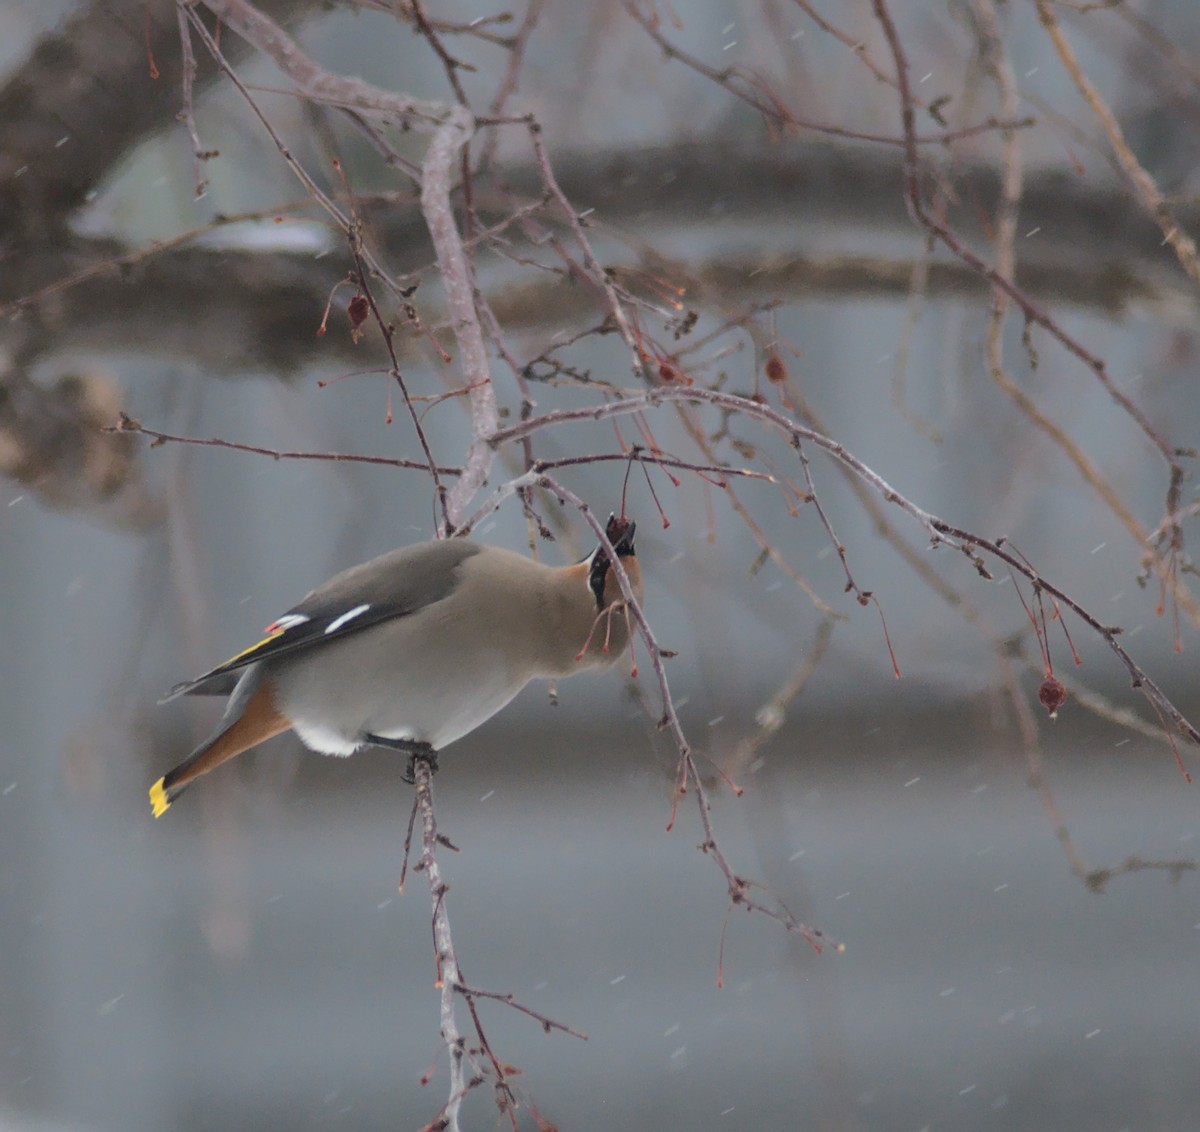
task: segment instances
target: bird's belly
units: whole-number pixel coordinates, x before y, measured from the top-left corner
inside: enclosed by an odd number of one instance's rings
[[[275,676],[277,705],[305,744],[314,750],[331,755],[349,755],[365,744],[367,735],[426,742],[438,750],[470,732],[510,702],[533,674],[515,670],[500,654],[478,647],[455,651],[409,647],[400,655],[390,654],[386,666],[381,665],[371,640],[351,638],[326,645],[281,667]]]
[[[479,684],[472,687],[469,694],[453,691],[429,693],[419,699],[407,695],[399,697],[374,716],[367,729],[369,733],[395,739],[411,739],[427,742],[439,750],[472,731],[507,705],[524,686],[523,680],[520,684],[496,683],[491,687]]]

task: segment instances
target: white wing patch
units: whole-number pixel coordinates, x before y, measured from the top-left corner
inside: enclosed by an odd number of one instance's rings
[[[263,631],[273,636],[308,622],[311,618],[307,615],[299,613],[291,613],[283,616],[269,626]]]
[[[329,635],[336,632],[351,620],[359,616],[371,608],[370,604],[361,604],[336,618],[328,624],[324,631],[325,635]]]

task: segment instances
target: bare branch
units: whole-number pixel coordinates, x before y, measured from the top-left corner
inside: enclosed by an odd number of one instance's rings
[[[1063,329],[1055,319],[1031,300],[1008,276],[993,268],[961,242],[949,226],[934,217],[924,205],[921,192],[919,156],[916,139],[914,104],[909,80],[907,57],[886,0],[872,0],[875,13],[893,56],[900,96],[900,111],[905,141],[905,181],[908,206],[915,220],[958,257],[985,278],[1000,292],[1019,306],[1028,322],[1042,326],[1065,348],[1088,367],[1111,397],[1154,445],[1169,468],[1165,510],[1170,515],[1177,510],[1186,473],[1181,457],[1181,450],[1166,439],[1137,404],[1117,386],[1108,372],[1104,360]],[[1103,481],[1080,458],[1079,450],[1066,442],[1065,434],[1041,415],[1032,412],[1032,403],[1026,399],[1026,409],[1064,448],[1093,486]],[[1177,577],[1173,557],[1155,561],[1161,577],[1173,587]],[[1140,531],[1127,512],[1117,512],[1134,531]],[[1110,490],[1105,499],[1112,505]],[[1195,609],[1195,616],[1200,619],[1200,609]]]
[[[366,82],[355,77],[336,75],[321,68],[282,28],[259,9],[244,0],[203,0],[205,6],[226,25],[274,62],[296,85],[298,92],[313,102],[395,116],[398,122],[420,132],[431,132],[446,120],[452,108],[446,103],[413,98]]]
[[[199,137],[194,116],[193,89],[196,72],[196,63],[192,46],[187,14],[182,6],[176,6],[183,65],[181,77],[183,96],[183,104],[180,114],[192,142],[194,169],[194,194],[197,199],[203,196],[207,184],[202,171],[203,163],[219,155],[219,151],[203,147]]]
[[[804,937],[817,952],[830,943],[819,929],[808,927],[796,919],[782,902],[769,894],[772,902],[766,903],[750,895],[757,885],[735,873],[721,849],[712,823],[711,804],[672,699],[663,660],[671,654],[662,649],[637,600],[625,571],[603,525],[580,497],[549,476],[541,475],[538,479],[539,484],[561,500],[575,507],[592,530],[618,579],[627,610],[634,620],[648,652],[659,686],[663,714],[659,726],[669,730],[676,743],[679,754],[679,774],[677,791],[680,795],[690,788],[695,791],[704,834],[701,850],[715,861],[725,878],[731,904],[765,915]],[[842,950],[841,945],[834,943],[834,950]]]
[[[1146,210],[1160,227],[1164,238],[1193,282],[1200,283],[1200,258],[1194,241],[1181,227],[1158,187],[1127,144],[1116,118],[1096,88],[1083,72],[1055,14],[1052,4],[1044,0],[1035,0],[1040,19],[1066,71],[1098,120],[1111,145],[1120,165]]]
[[[469,1048],[457,1022],[455,1011],[455,990],[461,980],[446,903],[447,884],[443,880],[437,856],[438,834],[432,794],[432,769],[427,759],[416,757],[413,761],[417,805],[421,815],[423,829],[421,867],[427,879],[432,905],[432,926],[437,966],[437,985],[440,990],[441,1035],[449,1056],[450,1072],[449,1098],[442,1112],[447,1132],[460,1132],[459,1116],[462,1102],[469,1088],[466,1067],[471,1066],[473,1076],[481,1076],[482,1068]]]
[[[496,446],[548,425],[588,419],[595,420],[641,412],[657,404],[676,401],[706,403],[731,409],[764,421],[797,444],[805,441],[820,448],[872,488],[886,502],[902,508],[928,532],[932,545],[946,545],[965,554],[982,576],[989,577],[980,556],[981,551],[1004,563],[1068,607],[1103,640],[1126,668],[1134,688],[1142,693],[1170,726],[1190,742],[1200,745],[1200,732],[1156,685],[1118,642],[1119,627],[1109,626],[1082,606],[1061,588],[1041,577],[1022,557],[1004,548],[1004,539],[989,539],[946,522],[909,500],[838,441],[796,423],[783,414],[755,400],[714,390],[691,387],[658,388],[646,394],[583,409],[553,411],[505,429],[492,436],[491,443]],[[677,735],[681,748],[687,748],[680,730]],[[638,618],[636,604],[630,606]],[[673,724],[668,712],[667,724]]]
[[[106,427],[104,432],[133,432],[151,438],[153,447],[169,442],[200,446],[214,447],[271,457],[276,460],[300,460],[370,464],[395,468],[429,471],[429,466],[426,462],[396,458],[340,453],[325,453],[277,450],[215,438],[202,439],[171,434],[147,428],[139,421],[120,411],[117,425]],[[442,475],[461,475],[461,468],[451,467],[438,467],[437,472]]]
[[[423,164],[421,204],[435,247],[459,351],[459,367],[470,397],[472,437],[464,472],[452,488],[446,502],[446,530],[442,533],[452,533],[460,524],[464,510],[487,477],[493,458],[485,439],[497,427],[499,416],[481,323],[476,306],[473,268],[467,259],[450,200],[452,171],[457,157],[473,136],[474,122],[468,110],[455,107],[434,135]]]

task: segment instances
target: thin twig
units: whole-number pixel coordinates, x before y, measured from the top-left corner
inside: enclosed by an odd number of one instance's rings
[[[452,89],[459,104],[465,108],[468,107],[468,100],[458,75],[459,69],[474,70],[474,68],[452,55],[442,42],[438,32],[429,19],[420,0],[407,0],[407,6],[417,30],[426,40],[442,63]]]
[[[788,708],[801,693],[821,664],[831,642],[836,620],[827,615],[820,620],[812,644],[802,650],[803,656],[785,682],[759,707],[754,716],[755,730],[743,738],[738,744],[725,769],[734,778],[753,766],[756,755],[765,743],[780,730],[786,720]]]
[[[322,69],[282,27],[245,0],[203,0],[205,6],[235,32],[276,64],[296,85],[299,91],[312,101],[391,115],[407,126],[420,132],[431,133],[446,120],[452,109],[448,103],[413,98],[366,82],[360,78],[337,75]]]
[[[442,1113],[447,1132],[460,1132],[459,1116],[462,1102],[469,1087],[465,1066],[470,1065],[473,1077],[480,1075],[482,1071],[458,1026],[455,1010],[455,989],[461,980],[446,903],[447,886],[443,880],[437,857],[438,834],[432,794],[432,770],[427,759],[416,757],[413,761],[416,795],[423,828],[421,867],[427,878],[432,904],[432,926],[437,966],[437,984],[440,989],[440,1030],[449,1056],[450,1070],[449,1099]]]
[[[601,288],[605,296],[609,313],[627,346],[635,353],[635,372],[641,369],[642,360],[638,353],[638,342],[608,272],[601,266],[591,247],[578,214],[566,197],[555,176],[542,139],[540,126],[530,118],[529,130],[536,161],[547,189],[560,208],[583,253],[585,265],[594,284]]]
[[[1130,149],[1115,117],[1099,92],[1083,72],[1057,18],[1052,5],[1045,0],[1035,0],[1040,20],[1065,70],[1099,122],[1112,147],[1120,165],[1143,206],[1162,231],[1164,240],[1173,250],[1180,264],[1193,282],[1200,283],[1200,259],[1195,242],[1180,226],[1158,186]]]
[[[793,0],[819,28],[849,48],[869,70],[875,79],[893,88],[897,87],[895,82],[873,59],[869,53],[867,46],[862,40],[843,31],[826,19],[806,0]]]
[[[297,83],[302,95],[316,102],[395,114],[414,128],[437,132],[429,150],[463,125],[462,109],[408,98],[357,80],[335,75],[320,68],[283,29],[244,0],[205,0],[207,6],[274,62]],[[189,19],[210,53],[246,100],[283,157],[315,201],[333,218],[347,239],[356,262],[359,282],[366,292],[366,277],[360,259],[401,299],[407,298],[360,240],[355,216],[347,217],[296,160],[191,6],[186,6]],[[373,299],[367,291],[369,305],[382,329],[393,364],[392,375],[401,387],[405,404],[435,484],[438,480],[437,467],[413,402],[408,394],[392,344],[392,337]],[[445,496],[439,486],[439,497],[445,505]]]
[[[884,502],[900,507],[928,532],[932,546],[945,545],[963,553],[982,576],[990,578],[980,554],[981,551],[1007,564],[1070,609],[1101,637],[1127,670],[1133,687],[1142,693],[1169,724],[1188,741],[1200,745],[1200,732],[1156,685],[1117,640],[1121,628],[1105,624],[1062,589],[1040,576],[1027,562],[1003,547],[1004,539],[989,539],[951,524],[909,500],[838,441],[799,424],[779,411],[749,398],[710,389],[674,386],[657,388],[644,394],[583,409],[553,411],[499,431],[490,438],[495,446],[552,424],[601,419],[643,412],[657,404],[674,401],[708,403],[718,407],[735,410],[768,423],[796,445],[805,442],[821,448],[879,494]]]
[[[1170,471],[1166,509],[1168,513],[1175,512],[1186,473],[1175,447],[1162,436],[1142,410],[1115,383],[1107,371],[1105,362],[1062,328],[1057,321],[1035,303],[1009,278],[1000,273],[962,243],[948,226],[933,216],[924,206],[920,184],[920,163],[915,127],[914,103],[909,81],[907,56],[885,0],[872,0],[875,13],[893,56],[900,96],[900,107],[904,139],[904,171],[906,200],[914,219],[941,242],[954,254],[1018,305],[1028,321],[1041,326],[1090,369],[1111,397],[1136,424],[1161,454]]]
[[[176,9],[180,38],[182,61],[182,107],[180,113],[192,143],[193,155],[194,194],[197,199],[203,196],[208,183],[202,174],[203,163],[220,155],[218,150],[204,147],[200,141],[194,116],[193,87],[197,68],[184,3],[179,2]]]
[[[659,685],[663,713],[659,726],[668,730],[674,739],[679,753],[679,790],[684,792],[690,783],[695,792],[704,834],[700,849],[715,861],[725,878],[731,903],[765,915],[804,937],[816,951],[832,945],[835,950],[842,950],[841,945],[828,940],[821,931],[799,922],[781,901],[773,896],[770,905],[750,895],[759,886],[734,872],[718,843],[712,821],[711,804],[672,699],[663,661],[670,654],[662,649],[636,598],[626,573],[604,527],[584,501],[569,489],[549,476],[542,475],[537,479],[540,486],[577,509],[596,537],[619,583],[626,606],[637,625]]]
[[[508,65],[489,106],[488,117],[494,119],[499,118],[505,113],[508,101],[516,92],[528,45],[544,7],[545,0],[528,0],[524,17],[512,41]],[[499,139],[499,131],[490,131],[476,167],[482,172],[492,168]]]
[[[785,129],[805,129],[832,137],[892,146],[905,145],[904,138],[856,130],[802,118],[781,102],[762,77],[735,67],[714,68],[670,41],[662,32],[656,18],[640,11],[635,0],[625,0],[624,7],[627,13],[660,48],[667,58],[674,59],[728,91],[732,95],[750,106],[774,126]],[[917,145],[944,145],[956,140],[1001,129],[1028,128],[1036,124],[1032,117],[1006,122],[990,119],[976,125],[932,135],[923,135],[916,138]]]
[[[566,467],[587,465],[605,462],[616,462],[627,464],[631,461],[652,466],[658,466],[696,473],[705,476],[746,478],[771,483],[776,482],[776,476],[746,468],[737,468],[722,464],[704,464],[686,460],[659,452],[631,451],[622,453],[601,453],[551,459],[537,459],[532,466],[536,472],[545,472]],[[726,486],[718,481],[717,486]]]
[[[326,453],[280,450],[234,442],[214,437],[205,439],[171,434],[145,427],[141,422],[121,411],[118,415],[118,424],[104,429],[108,432],[131,432],[151,437],[151,448],[169,442],[190,445],[214,447],[271,457],[276,460],[305,460],[369,464],[397,468],[430,471],[426,462],[396,458],[339,453]],[[461,468],[447,466],[436,469],[440,475],[452,476],[461,474]]]
[[[521,1003],[510,993],[488,991],[475,987],[460,983],[456,989],[467,999],[483,998],[503,1003],[537,1021],[546,1033],[555,1030],[586,1041],[587,1035],[575,1029]]]

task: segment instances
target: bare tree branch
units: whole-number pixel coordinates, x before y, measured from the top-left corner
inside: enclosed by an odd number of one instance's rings
[[[36,45],[23,65],[0,88],[0,136],[5,140],[0,155],[0,239],[22,245],[37,244],[50,234],[61,235],[72,213],[84,204],[90,191],[144,136],[173,124],[180,109],[183,63],[174,6],[142,0],[92,0]],[[323,6],[315,0],[266,0],[263,7],[288,23],[299,22]],[[210,71],[200,78],[205,85],[215,77]],[[234,49],[245,55],[244,45]]]

